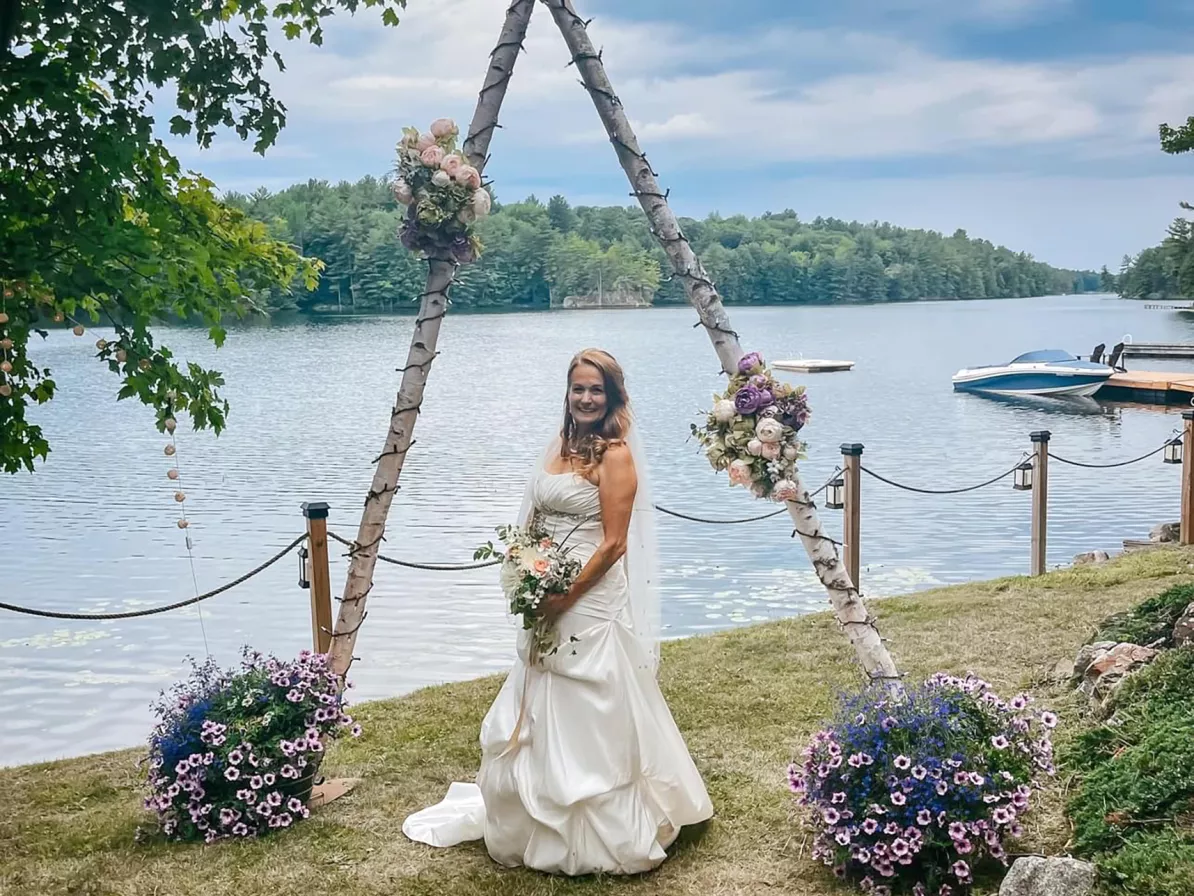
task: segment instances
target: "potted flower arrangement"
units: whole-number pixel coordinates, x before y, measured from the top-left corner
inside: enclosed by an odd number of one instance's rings
[[[789,767],[789,781],[814,833],[814,857],[831,866],[839,877],[853,879],[869,896],[891,896],[895,891],[920,896],[956,896],[969,890],[975,865],[988,858],[1007,865],[1006,842],[1022,835],[1022,822],[1041,777],[1054,774],[1051,732],[1058,720],[1052,712],[1034,710],[1027,694],[1004,701],[976,676],[961,678],[938,674],[896,701],[874,688],[844,699],[832,723],[813,736],[801,759]]]
[[[810,411],[804,387],[794,387],[776,380],[760,354],[751,351],[742,358],[725,391],[713,397],[713,405],[703,426],[692,425],[692,433],[704,447],[707,458],[715,470],[728,472],[731,485],[747,488],[757,497],[782,502],[793,501],[798,497],[794,477],[797,462],[803,455],[803,446],[797,434],[809,420]]]
[[[481,243],[472,230],[472,225],[490,212],[492,201],[479,172],[455,147],[459,130],[451,119],[437,119],[426,133],[412,127],[404,129],[402,139],[398,146],[398,178],[393,185],[394,196],[400,204],[406,206],[406,213],[399,231],[400,241],[408,250],[452,258],[458,263],[470,263],[481,253]]]
[[[194,665],[191,676],[164,693],[154,708],[159,720],[149,740],[147,809],[156,813],[159,828],[169,839],[211,842],[227,838],[246,838],[288,827],[309,815],[308,803],[326,742],[347,731],[358,737],[361,729],[345,711],[340,677],[329,668],[327,656],[304,651],[293,661],[283,661],[245,649],[240,669],[223,671],[211,660]]]

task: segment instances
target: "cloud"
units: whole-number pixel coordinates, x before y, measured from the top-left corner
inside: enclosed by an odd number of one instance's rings
[[[909,27],[880,30],[883,20],[1006,28],[1066,11],[1071,0],[867,0],[868,16],[846,16],[860,0],[841,0],[839,18],[808,28],[778,17],[763,28],[755,17],[729,31],[702,30],[681,20],[656,21],[600,16],[590,30],[641,140],[667,184],[688,184],[709,194],[703,205],[730,213],[750,206],[755,196],[782,207],[775,184],[814,175],[848,196],[864,195],[866,186],[846,189],[852,181],[884,182],[886,195],[907,197],[933,189],[941,197],[968,189],[985,196],[983,177],[1005,185],[1027,206],[1040,210],[1046,201],[1071,204],[1072,193],[1037,189],[1052,177],[1081,177],[1091,190],[1099,181],[1167,177],[1155,132],[1159,121],[1183,121],[1194,109],[1194,53],[1164,52],[1034,58],[1029,53],[965,57]],[[263,163],[235,144],[194,160],[225,186],[358,177],[387,171],[401,127],[448,115],[467,125],[506,6],[489,0],[438,0],[411,5],[397,29],[383,29],[369,12],[329,22],[323,48],[293,42],[284,48],[288,70],[271,81],[289,110],[289,126]],[[506,198],[528,189],[627,200],[608,140],[549,15],[538,7],[505,102],[490,171]],[[1103,230],[1138,249],[1145,219],[1122,209]],[[1160,192],[1137,207],[1162,230]],[[725,197],[716,193],[728,165],[736,167],[735,190]],[[1130,189],[1116,193],[1131,204]],[[891,221],[906,221],[892,208]],[[981,222],[965,224],[981,234]]]

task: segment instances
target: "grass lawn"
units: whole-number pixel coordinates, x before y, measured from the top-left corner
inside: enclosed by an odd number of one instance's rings
[[[786,764],[830,708],[835,689],[858,681],[849,646],[829,615],[821,614],[667,644],[660,680],[718,811],[706,830],[684,836],[663,868],[637,879],[558,879],[531,872],[500,869],[489,860],[481,843],[438,851],[407,842],[399,830],[406,814],[440,799],[451,780],[472,780],[479,758],[477,736],[480,720],[500,685],[497,677],[427,689],[406,697],[358,706],[352,711],[366,728],[362,739],[335,747],[324,764],[326,774],[364,777],[356,792],[315,813],[297,829],[260,841],[207,847],[135,841],[135,832],[148,818],[141,808],[137,749],[0,771],[0,894],[7,896],[285,896],[312,891],[340,896],[516,896],[626,891],[656,894],[797,894],[815,896],[843,893],[826,869],[812,863],[784,781]],[[1051,682],[1056,662],[1071,656],[1103,618],[1194,576],[1194,552],[1171,550],[1130,555],[1104,566],[955,587],[879,602],[874,606],[902,669],[919,678],[938,670],[981,674],[1005,695],[1027,686],[1062,713],[1059,741],[1081,720],[1082,702]],[[1070,831],[1060,810],[1065,773],[1036,814],[1022,849],[1056,854],[1065,847]],[[994,892],[996,881],[981,881],[976,893]]]

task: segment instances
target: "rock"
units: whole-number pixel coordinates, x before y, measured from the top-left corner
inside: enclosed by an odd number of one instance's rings
[[[1174,522],[1172,523],[1164,523],[1154,526],[1150,532],[1149,541],[1160,543],[1175,543],[1179,541],[1180,537],[1180,522]]]
[[[1077,555],[1073,561],[1073,566],[1092,565],[1100,565],[1109,561],[1111,556],[1105,551],[1101,550],[1097,550]]]
[[[1023,857],[1016,860],[1002,882],[998,896],[1088,896],[1093,890],[1096,878],[1095,865],[1070,858]]]
[[[1116,646],[1116,642],[1110,641],[1100,641],[1085,645],[1079,649],[1073,664],[1073,675],[1079,678],[1084,676],[1087,670],[1096,657]]]
[[[1194,601],[1184,611],[1175,624],[1172,636],[1173,646],[1178,647],[1184,647],[1194,645]]]
[[[1075,666],[1074,662],[1063,657],[1055,665],[1050,675],[1050,680],[1057,683],[1063,683],[1072,679],[1075,673]]]
[[[1120,683],[1131,673],[1152,661],[1158,654],[1157,650],[1126,642],[1107,647],[1108,642],[1097,642],[1081,650],[1078,657],[1085,662],[1078,688],[1090,697],[1096,709],[1101,709]],[[1075,662],[1076,675],[1079,664]],[[1086,652],[1089,648],[1090,654],[1088,659]]]

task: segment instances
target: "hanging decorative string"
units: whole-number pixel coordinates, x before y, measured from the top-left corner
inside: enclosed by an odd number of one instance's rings
[[[178,528],[183,532],[192,581],[196,597],[200,594],[194,557],[192,536],[190,530],[190,524],[185,507],[186,495],[184,491],[176,437],[177,421],[171,416],[165,420],[165,427],[170,439],[164,449],[164,454],[173,460],[173,466],[167,470],[167,477],[175,489],[173,496],[179,510]],[[207,637],[202,605],[195,604],[205,652],[210,657],[210,649]]]

